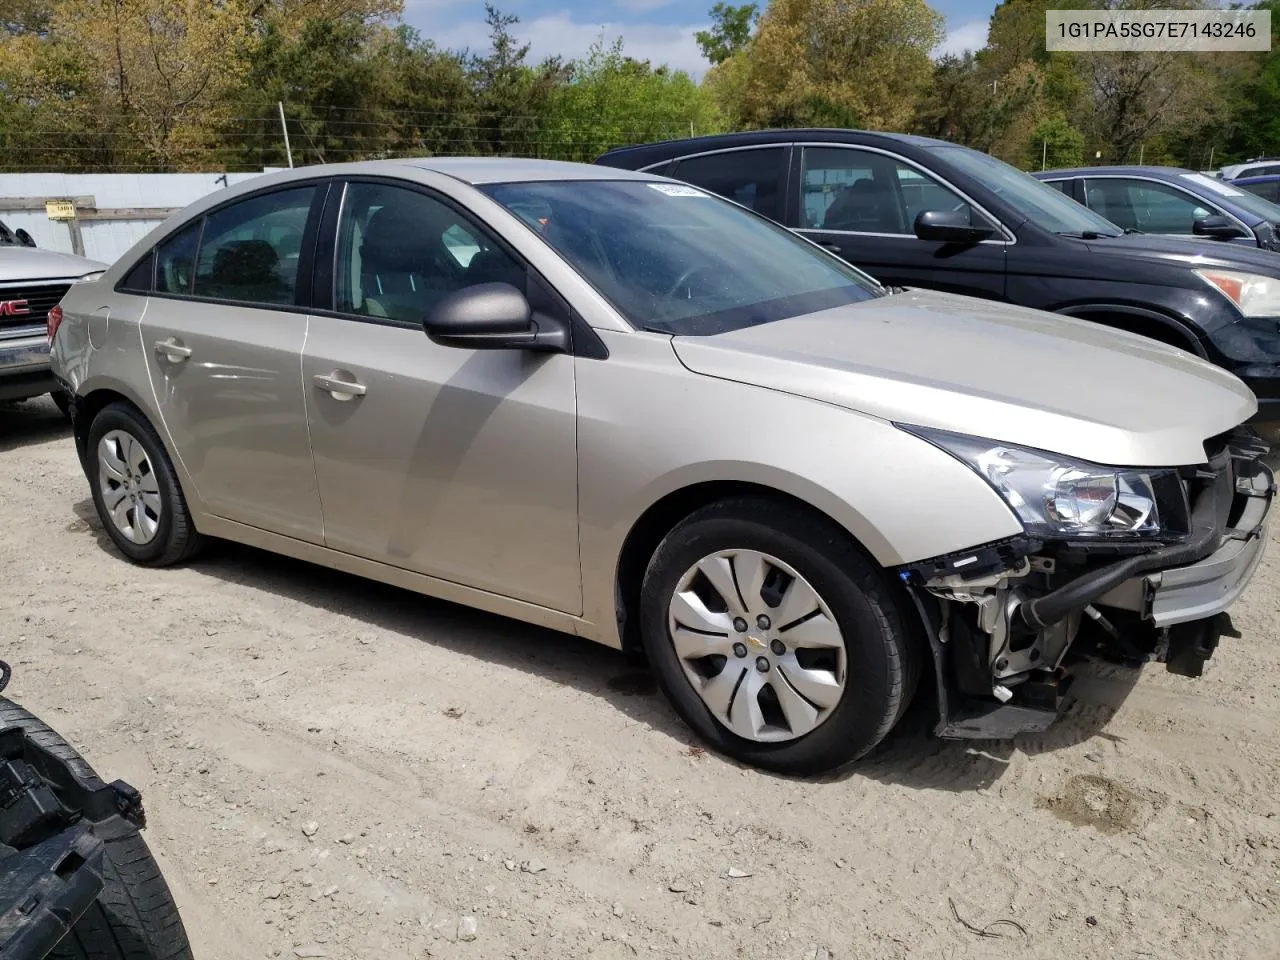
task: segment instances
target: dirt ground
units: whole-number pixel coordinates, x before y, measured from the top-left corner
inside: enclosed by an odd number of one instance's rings
[[[943,743],[928,737],[929,715],[918,710],[875,756],[851,773],[825,782],[795,781],[741,768],[700,750],[642,673],[606,648],[228,544],[183,570],[151,571],[127,565],[102,535],[66,429],[47,400],[0,408],[0,655],[15,666],[9,694],[69,737],[107,779],[123,777],[141,789],[151,823],[146,836],[173,888],[199,960],[275,957],[388,958],[904,958],[1274,958],[1280,951],[1280,549],[1273,550],[1234,615],[1243,639],[1226,639],[1198,682],[1151,667],[1140,676],[1109,670],[1081,682],[1080,700],[1047,735],[1003,743]]]

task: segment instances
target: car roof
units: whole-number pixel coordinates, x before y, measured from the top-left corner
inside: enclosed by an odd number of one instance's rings
[[[1158,166],[1124,165],[1126,166],[1102,166],[1067,168],[1035,172],[1032,175],[1041,179],[1088,175],[1110,175],[1114,176],[1137,175],[1152,177],[1159,179],[1172,179],[1178,176],[1198,172],[1185,168]]]
[[[1263,175],[1248,177],[1241,177],[1225,182],[1229,184],[1252,183],[1263,183],[1280,181],[1280,175],[1276,174]]]
[[[738,147],[801,141],[865,143],[877,140],[911,144],[918,146],[952,146],[945,141],[916,135],[841,128],[777,128],[752,131],[683,138],[615,148],[605,153],[597,160],[628,158],[635,160],[641,157],[652,163],[680,155]]]
[[[424,158],[400,159],[396,163],[444,174],[474,185],[504,182],[599,180],[616,180],[620,179],[649,180],[656,179],[650,174],[605,169],[591,164],[562,161],[506,157],[432,157]]]

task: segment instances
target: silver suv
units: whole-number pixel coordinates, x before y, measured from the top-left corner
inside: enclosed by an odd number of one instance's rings
[[[66,407],[66,395],[55,391],[55,383],[49,368],[49,346],[47,319],[50,310],[60,301],[72,284],[105,269],[105,264],[71,255],[37,249],[24,230],[12,231],[0,222],[0,400],[26,399],[52,392],[60,407]]]
[[[167,565],[190,559],[207,537],[227,538],[644,653],[678,713],[710,744],[743,761],[793,773],[821,771],[861,757],[890,731],[925,677],[945,737],[997,737],[1047,727],[1065,699],[1074,663],[1086,654],[1198,673],[1261,558],[1274,479],[1245,423],[1257,401],[1236,377],[1173,347],[1069,318],[937,292],[889,290],[822,249],[744,208],[681,182],[603,167],[518,160],[430,159],[314,167],[266,176],[198,202],[151,233],[98,280],[71,287],[54,344],[54,369],[72,395],[75,439],[101,520],[121,553],[138,564]]]

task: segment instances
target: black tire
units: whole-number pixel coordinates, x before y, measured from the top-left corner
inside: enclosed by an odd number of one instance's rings
[[[103,870],[105,885],[98,897],[53,951],[49,960],[191,960],[192,955],[186,932],[168,886],[138,829],[118,816],[94,824],[94,833],[104,841]],[[93,769],[66,741],[39,719],[8,699],[0,697],[0,727],[21,726],[30,740],[69,764],[78,777],[94,788],[103,785]]]
[[[697,511],[673,529],[657,548],[648,566],[641,589],[641,639],[662,688],[680,717],[715,749],[741,762],[788,774],[812,775],[831,771],[863,757],[885,737],[907,709],[920,673],[920,647],[898,592],[846,532],[824,518],[798,506],[761,499],[745,498],[722,501]],[[825,721],[798,739],[780,742],[759,742],[738,736],[717,720],[685,674],[670,637],[667,618],[669,602],[682,575],[699,560],[718,551],[733,548],[763,551],[790,566],[816,589],[833,614],[843,634],[848,667],[844,695]]]
[[[141,565],[161,567],[180,563],[193,557],[203,546],[203,539],[194,526],[187,504],[171,462],[159,437],[144,416],[129,403],[116,402],[104,407],[94,418],[88,430],[85,465],[95,506],[104,528],[118,549],[130,560]],[[99,474],[98,445],[103,436],[111,430],[125,431],[143,446],[156,477],[162,506],[156,535],[143,545],[132,542],[117,529],[104,503]]]

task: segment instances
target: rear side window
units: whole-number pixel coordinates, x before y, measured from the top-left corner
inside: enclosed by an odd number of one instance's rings
[[[1257,195],[1272,202],[1280,202],[1280,181],[1272,181],[1249,185],[1246,188]]]
[[[774,220],[781,220],[783,213],[783,185],[785,173],[786,147],[771,147],[767,148],[729,151],[681,160],[676,165],[672,176],[728,198]]]
[[[163,242],[157,248],[156,255],[155,292],[188,295],[191,291],[197,245],[199,241],[201,221],[197,221]]]
[[[119,284],[119,289],[126,291],[144,293],[149,292],[152,286],[155,251],[153,250],[134,266]]]
[[[296,280],[304,233],[316,189],[314,184],[247,198],[217,211],[207,218],[196,267],[194,293],[199,297],[222,300],[286,305],[295,303]]]
[[[1043,181],[1049,186],[1069,196],[1071,195],[1070,185],[1070,181],[1064,180],[1057,180],[1053,181]]]

